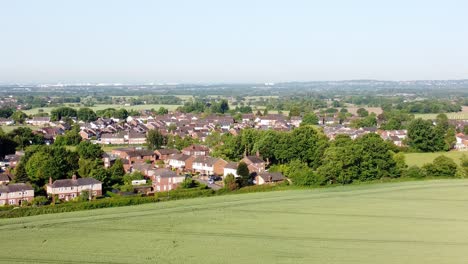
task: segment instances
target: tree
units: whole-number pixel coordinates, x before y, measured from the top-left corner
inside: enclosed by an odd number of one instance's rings
[[[288,167],[287,173],[285,175],[290,178],[295,185],[302,186],[307,186],[318,185],[322,184],[322,182],[317,176],[312,169],[308,167],[307,163],[302,162],[298,160],[294,160],[287,165]]]
[[[306,125],[318,125],[319,121],[319,120],[316,114],[312,112],[308,112],[310,113],[305,114],[302,120],[301,125],[301,126]]]
[[[236,170],[237,175],[241,177],[242,179],[242,185],[247,185],[250,179],[250,172],[246,163],[242,161],[238,164],[237,172]]]
[[[417,150],[424,152],[432,152],[440,150],[441,147],[440,144],[433,144],[438,141],[438,136],[434,129],[431,121],[419,118],[412,121],[408,126],[408,137],[407,142],[410,147]]]
[[[65,133],[66,134],[57,136],[55,142],[54,140],[54,145],[61,146],[75,146],[79,144],[81,142],[82,138],[80,134],[79,135],[80,130],[79,126],[75,124],[71,130],[65,132]]]
[[[425,177],[424,171],[422,170],[418,167],[413,165],[414,166],[409,167],[408,169],[404,171],[403,175],[404,177],[415,178],[421,178]]]
[[[17,144],[17,148],[21,149],[25,149],[27,146],[44,144],[44,138],[42,134],[34,134],[30,128],[26,127],[18,127],[6,135],[11,139]]]
[[[100,146],[96,144],[92,144],[91,142],[87,141],[83,141],[78,144],[78,145],[76,150],[79,155],[81,159],[100,159],[102,156],[104,152]]]
[[[357,111],[358,116],[361,117],[366,117],[370,114],[369,113],[365,108],[359,108]]]
[[[11,117],[15,123],[19,124],[23,124],[26,118],[28,117],[24,112],[20,111],[15,111],[12,115]]]
[[[109,169],[110,185],[119,184],[121,184],[123,181],[123,176],[125,175],[125,171],[123,165],[123,163],[121,159],[117,159],[114,163]]]
[[[114,115],[114,117],[118,118],[119,119],[126,119],[128,116],[129,115],[127,110],[124,108],[120,108],[122,109],[117,110]]]
[[[190,177],[186,177],[188,178],[185,178],[183,182],[182,181],[179,187],[179,188],[184,189],[188,189],[197,187],[199,184],[191,178]]]
[[[14,153],[16,148],[18,145],[19,144],[6,135],[4,135],[0,134],[0,159],[3,159],[5,156],[6,155]]]
[[[51,121],[58,121],[65,117],[71,118],[73,117],[77,117],[77,111],[74,109],[70,107],[58,107],[60,108],[53,109],[51,112]]]
[[[137,171],[130,173],[126,174],[123,176],[123,180],[124,184],[128,185],[132,185],[132,181],[135,180],[140,180],[144,179],[144,175],[140,172],[138,171]]]
[[[147,132],[146,139],[147,145],[150,150],[153,150],[158,149],[165,144],[167,140],[165,136],[163,136],[159,130],[150,130]]]
[[[95,121],[97,118],[96,114],[92,109],[88,108],[80,108],[77,113],[77,117],[78,119],[86,122]]]
[[[298,106],[295,106],[291,107],[291,108],[289,112],[289,116],[291,117],[296,116],[300,116],[301,112],[300,108]]]
[[[442,155],[442,156],[437,157],[432,163],[424,165],[423,169],[426,173],[428,176],[443,177],[455,177],[455,176],[457,172],[457,166],[455,162],[451,159],[447,157]]]
[[[224,187],[226,190],[233,191],[239,188],[239,182],[238,182],[233,174],[228,174],[224,179]]]
[[[157,112],[158,115],[164,115],[169,113],[168,109],[163,107],[160,107]]]

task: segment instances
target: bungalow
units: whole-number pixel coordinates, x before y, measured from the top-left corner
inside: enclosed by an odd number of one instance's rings
[[[247,164],[248,168],[249,168],[250,173],[257,173],[264,172],[265,170],[266,164],[265,162],[257,152],[257,155],[255,156],[246,156],[240,161],[242,161]]]
[[[59,199],[68,201],[77,197],[85,191],[89,192],[90,198],[97,197],[102,195],[102,183],[94,178],[78,178],[78,180],[74,174],[72,179],[63,179],[52,182],[52,178],[49,178],[49,183],[46,187],[46,191],[49,197],[55,197],[56,194]]]
[[[32,202],[34,198],[34,189],[31,185],[23,183],[17,183],[15,184],[4,185],[0,186],[0,206],[7,205],[14,205],[18,206],[23,204]]]
[[[152,177],[153,179],[153,188],[154,192],[156,192],[169,191],[177,188],[181,182],[183,182],[185,178],[185,176],[181,175],[177,175],[174,171],[167,169],[157,169]]]
[[[279,172],[259,172],[255,177],[255,184],[257,185],[261,185],[271,183],[281,182],[285,180],[286,178]]]
[[[215,158],[206,156],[197,156],[193,161],[193,166],[192,168],[194,172],[198,172],[198,173],[210,175],[224,175],[224,167],[229,163],[224,160],[219,158]]]

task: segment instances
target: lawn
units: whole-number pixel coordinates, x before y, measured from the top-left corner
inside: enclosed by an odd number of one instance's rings
[[[443,155],[452,159],[458,164],[460,163],[460,158],[464,155],[468,156],[468,152],[458,151],[451,151],[450,152],[446,152],[424,153],[406,153],[405,155],[406,159],[406,163],[410,166],[414,165],[419,166],[421,166],[427,163],[431,163],[436,157]]]
[[[32,130],[36,130],[42,127],[38,126],[33,126],[25,124],[26,125],[17,125],[9,126],[1,125],[0,128],[6,133],[10,132],[17,128],[22,127],[28,127]]]
[[[136,110],[140,110],[151,109],[153,108],[157,110],[161,107],[167,108],[171,111],[175,110],[178,107],[182,105],[166,105],[156,104],[138,105],[128,106],[109,104],[100,104],[92,107],[88,107],[95,111],[102,110],[107,108],[111,108],[118,109],[124,108],[128,110],[132,109]],[[56,107],[45,107],[41,108],[36,108],[29,110],[25,110],[24,112],[29,115],[31,114],[35,114],[39,112],[39,109],[43,109],[44,112],[49,113]],[[72,104],[74,109],[78,109],[85,106],[81,106],[77,107],[75,105],[77,104]],[[65,104],[66,106],[70,106],[70,104]]]
[[[221,196],[126,207],[0,220],[0,236],[3,241],[0,259],[2,263],[260,263],[418,263],[430,264],[451,263],[466,263],[468,256],[468,180],[429,181],[377,184],[328,188],[317,190],[296,190]]]

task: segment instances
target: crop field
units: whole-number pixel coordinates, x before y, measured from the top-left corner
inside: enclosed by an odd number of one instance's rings
[[[412,166],[412,165],[421,166],[425,164],[430,163],[437,157],[443,155],[450,158],[455,162],[460,165],[460,158],[464,155],[468,156],[468,152],[464,151],[451,151],[450,152],[446,152],[424,153],[405,153],[405,156],[407,165]]]
[[[178,107],[182,105],[169,105],[155,104],[135,105],[129,106],[110,104],[100,104],[92,107],[88,107],[95,111],[102,110],[107,108],[111,108],[118,109],[124,108],[128,110],[132,109],[137,110],[151,109],[153,108],[157,110],[161,107],[167,108],[171,111],[175,110]],[[39,111],[39,109],[43,109],[43,112],[50,113],[55,107],[45,107],[41,108],[35,108],[29,110],[25,110],[24,112],[29,115],[33,114],[37,114]],[[69,106],[73,108],[78,109],[85,106],[75,106],[78,104],[66,104],[64,105]]]
[[[0,220],[0,236],[3,242],[0,252],[0,262],[5,263],[263,263],[416,263],[430,264],[451,263],[467,263],[468,252],[468,180],[441,180],[397,183],[371,184],[309,190],[296,190],[221,196],[117,208]]]

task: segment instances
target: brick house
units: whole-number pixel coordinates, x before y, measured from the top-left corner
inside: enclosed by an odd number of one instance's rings
[[[167,169],[156,169],[152,178],[153,188],[154,192],[158,192],[169,191],[177,188],[181,182],[183,182],[185,178],[185,176],[181,175],[177,175],[177,173],[171,170]]]
[[[168,161],[168,165],[172,168],[182,171],[188,170],[188,171],[192,170],[194,157],[189,155],[181,154],[173,154],[169,156]]]
[[[219,158],[215,158],[206,156],[197,156],[193,161],[192,171],[197,172],[202,174],[213,175],[224,175],[224,167],[229,163],[224,160]]]
[[[77,197],[84,191],[88,191],[91,197],[97,197],[102,195],[102,183],[94,178],[78,178],[74,175],[71,179],[65,179],[57,180],[53,182],[51,178],[49,178],[49,182],[46,186],[47,195],[50,197],[57,195],[60,200],[68,201],[73,199]]]
[[[112,150],[112,154],[119,156],[121,159],[125,159],[130,161],[130,163],[140,162],[144,162],[148,160],[152,162],[156,161],[156,154],[152,151],[144,149],[138,148],[120,148]]]
[[[182,151],[183,154],[191,156],[208,156],[210,151],[208,147],[201,145],[191,145],[191,146],[184,148]]]
[[[159,160],[168,160],[168,159],[172,154],[176,154],[180,153],[179,150],[175,149],[157,149],[159,150],[155,150],[156,159]]]
[[[130,131],[126,137],[128,144],[135,145],[147,144],[146,143],[146,134],[137,132],[135,131]]]
[[[0,185],[5,185],[9,183],[14,178],[13,175],[5,173],[0,173]]]
[[[257,173],[264,172],[265,170],[266,164],[265,162],[259,154],[257,152],[257,155],[253,156],[246,156],[240,161],[242,161],[247,164],[248,168],[250,173]]]
[[[7,205],[18,206],[26,202],[29,203],[34,199],[34,189],[31,185],[23,183],[15,183],[17,184],[1,185],[0,188],[0,206]]]
[[[41,126],[50,125],[50,121],[51,121],[50,117],[33,117],[33,119],[29,120],[28,120],[25,122],[34,126]]]
[[[261,172],[255,175],[255,184],[257,185],[261,185],[265,184],[281,182],[285,180],[286,178],[279,172]]]

